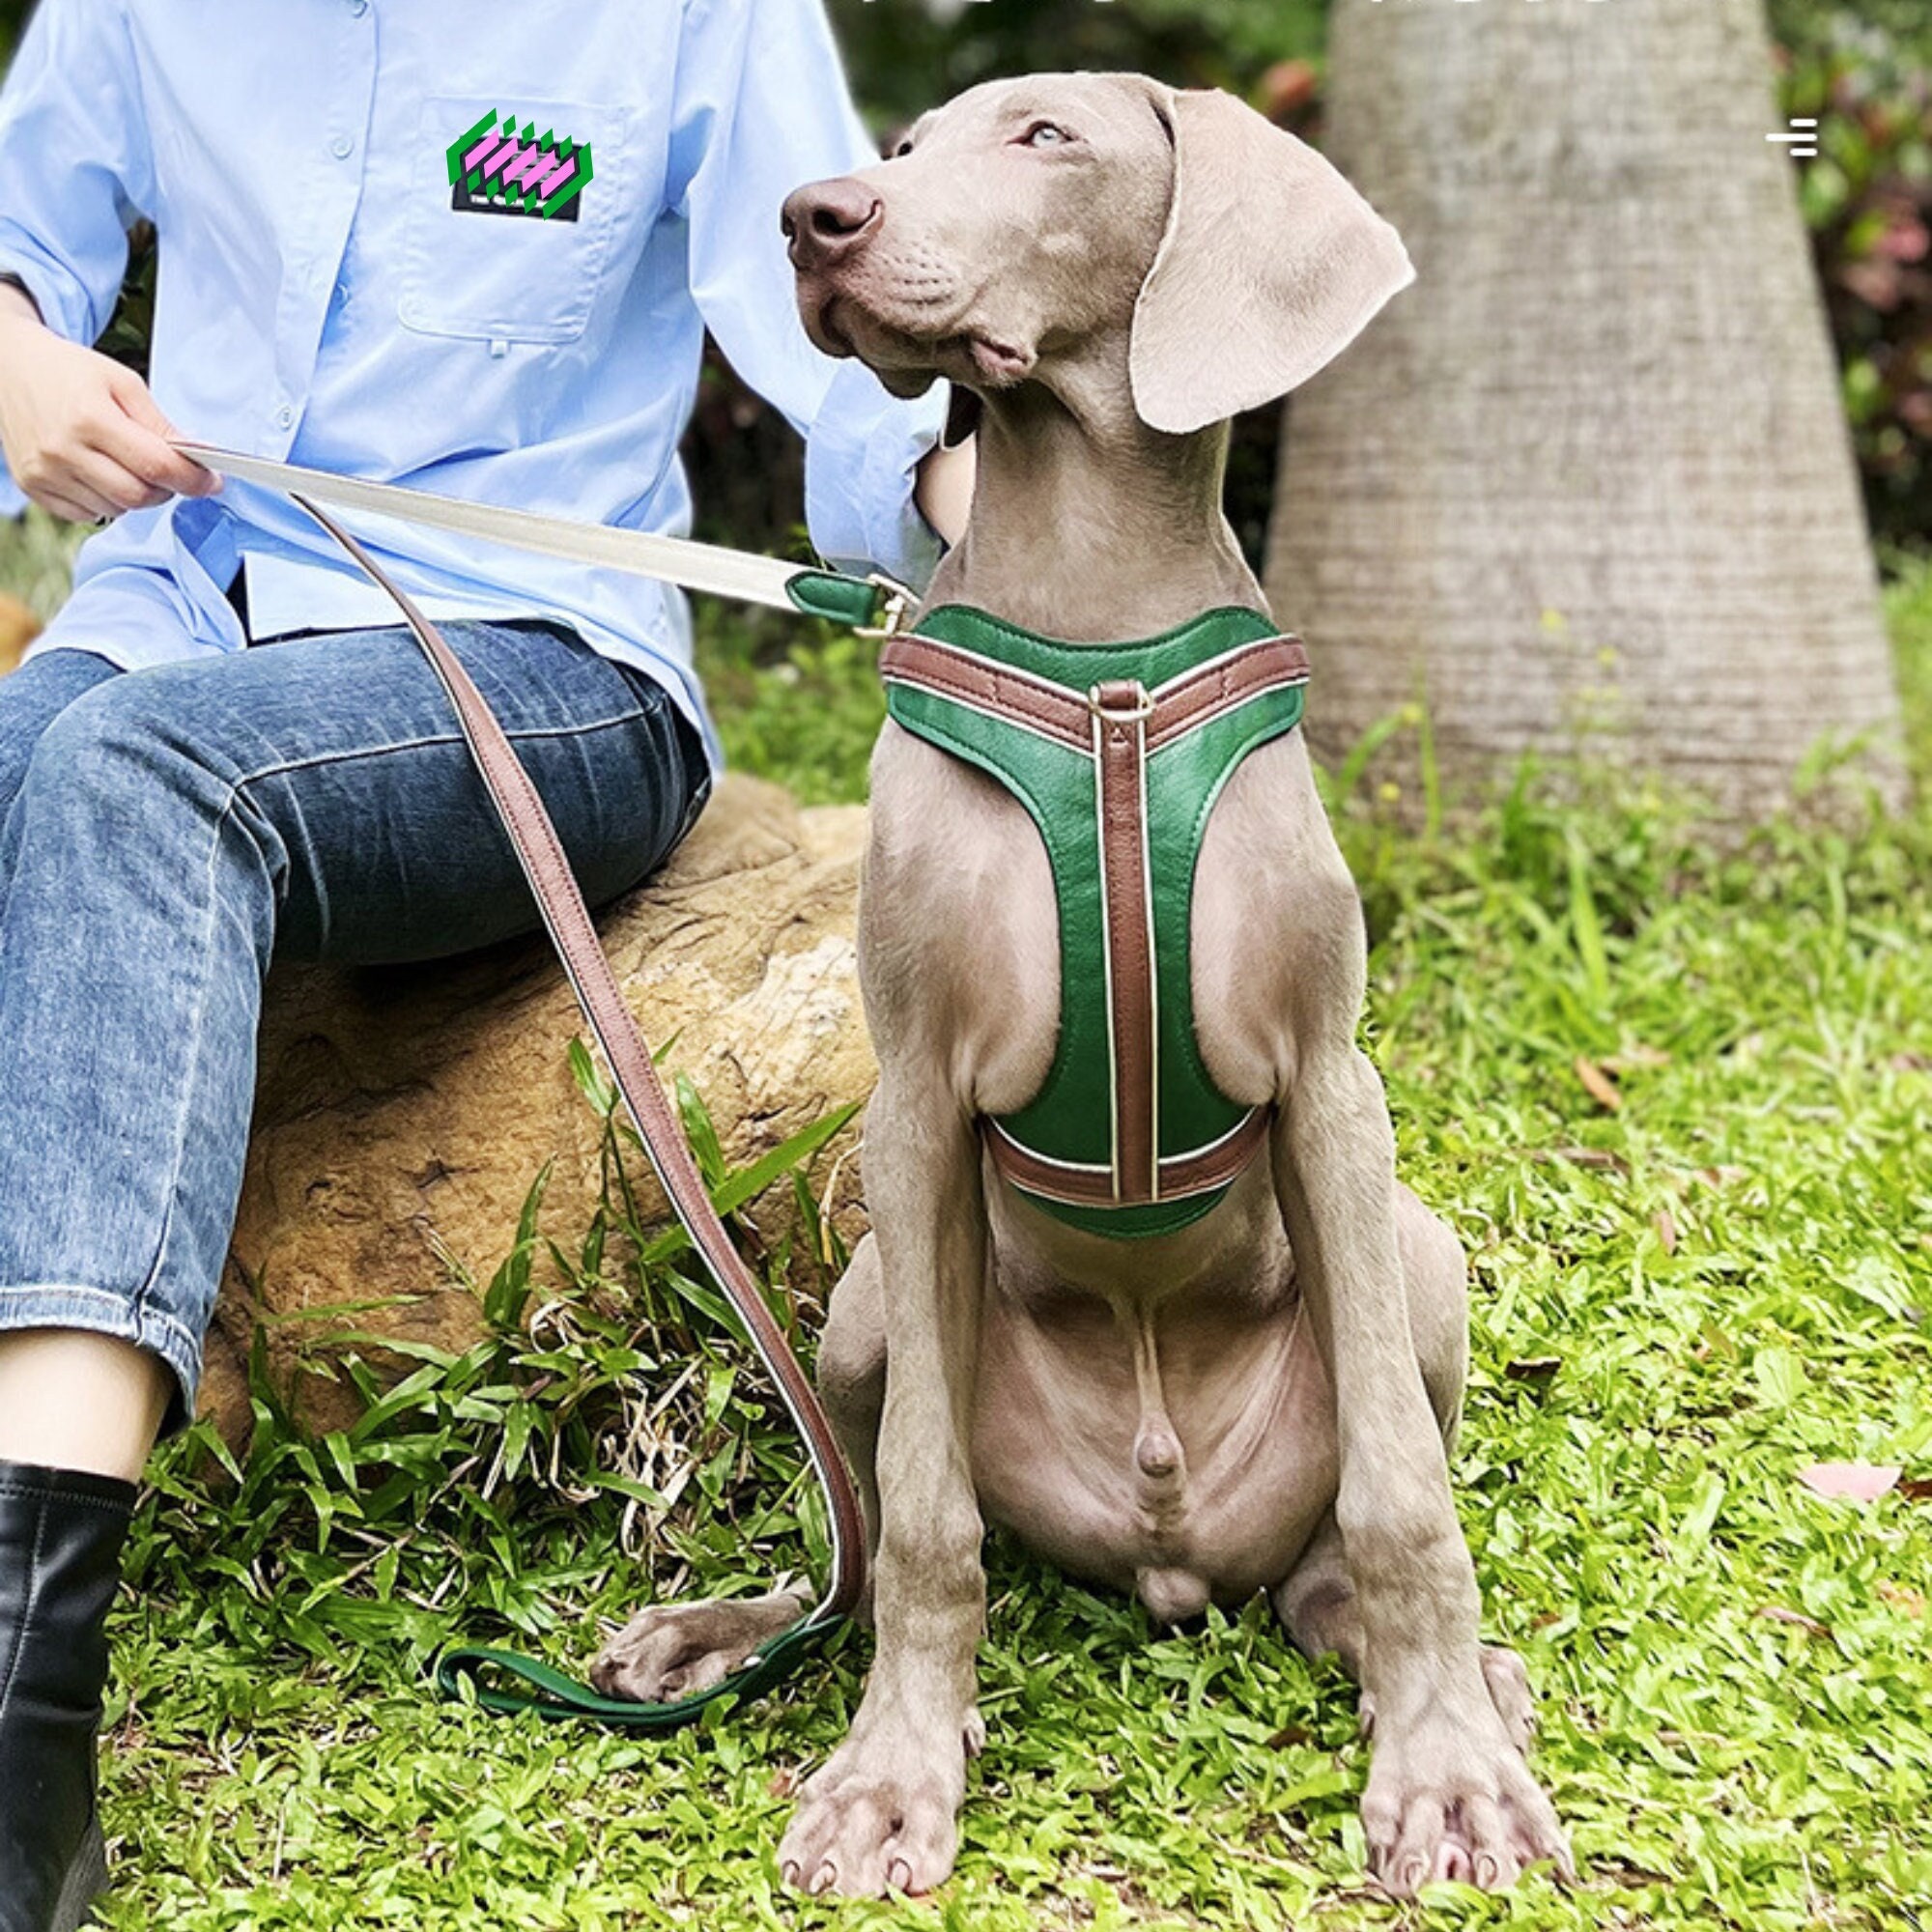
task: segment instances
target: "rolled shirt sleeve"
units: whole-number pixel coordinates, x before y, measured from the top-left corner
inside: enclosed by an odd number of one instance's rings
[[[46,326],[74,343],[93,344],[111,318],[128,264],[128,228],[147,200],[151,184],[138,107],[130,99],[131,71],[125,20],[113,0],[46,0],[33,13],[0,94],[0,275],[16,281],[34,300]],[[0,517],[18,516],[27,500],[0,465]]]
[[[670,198],[688,222],[691,289],[707,327],[741,378],[788,417],[807,442],[807,522],[813,543],[825,559],[845,569],[877,569],[922,588],[939,560],[941,545],[913,499],[917,465],[939,440],[947,414],[947,384],[911,403],[894,398],[862,363],[828,358],[811,345],[798,317],[793,278],[779,223],[781,204],[796,186],[869,164],[877,156],[855,113],[821,0],[693,0],[687,12],[671,145]]]
[[[117,0],[43,0],[32,16],[0,94],[0,272],[16,278],[34,298],[46,325],[71,341],[92,345],[111,319],[128,263],[128,227],[152,202],[152,178],[125,16]]]

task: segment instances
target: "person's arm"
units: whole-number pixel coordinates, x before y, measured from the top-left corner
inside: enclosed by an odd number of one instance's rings
[[[878,568],[918,586],[930,575],[940,551],[935,526],[951,539],[964,526],[958,487],[971,456],[935,451],[946,415],[947,386],[912,403],[893,399],[863,364],[827,358],[812,347],[798,317],[794,282],[780,226],[781,205],[796,186],[871,163],[877,155],[855,115],[821,0],[690,0],[677,79],[668,174],[670,205],[688,219],[691,288],[707,326],[740,377],[783,412],[807,441],[807,519],[814,544],[830,561],[846,567]]]
[[[171,430],[139,376],[90,349],[111,317],[128,260],[127,226],[151,187],[139,104],[128,79],[130,57],[121,10],[109,0],[45,0],[31,20],[0,97],[0,455],[24,494],[57,515],[89,522],[160,501],[173,491],[206,494],[216,480],[168,446]]]
[[[970,512],[977,474],[977,440],[971,435],[956,444],[935,446],[919,464],[914,499],[926,522],[949,547],[956,544],[964,534]]]

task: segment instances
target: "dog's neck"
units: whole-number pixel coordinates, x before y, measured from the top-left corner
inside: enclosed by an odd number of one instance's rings
[[[1154,636],[1217,607],[1266,608],[1222,509],[1222,495],[1228,438],[1225,426],[1185,438],[1161,435],[1142,423],[1131,408],[1123,364],[1106,383],[1032,383],[983,398],[977,480],[969,528],[935,577],[928,601],[967,603],[1036,634],[1073,642],[1109,643]]]

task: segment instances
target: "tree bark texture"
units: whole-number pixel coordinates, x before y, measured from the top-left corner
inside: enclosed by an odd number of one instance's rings
[[[1409,700],[1426,699],[1445,770],[1465,776],[1510,769],[1522,753],[1605,754],[1694,782],[1734,821],[1747,822],[1791,796],[1793,780],[1821,739],[1862,743],[1857,765],[1895,804],[1904,791],[1897,697],[1837,377],[1796,196],[1794,162],[1766,137],[1777,128],[1761,0],[1335,0],[1328,151],[1406,238],[1420,277],[1344,357],[1292,401],[1270,553],[1269,588],[1279,617],[1308,638],[1317,664],[1310,730],[1330,759]]]

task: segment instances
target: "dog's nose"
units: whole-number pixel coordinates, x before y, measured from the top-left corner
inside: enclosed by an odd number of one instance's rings
[[[878,227],[884,216],[883,203],[873,189],[853,178],[841,178],[803,187],[787,199],[782,212],[781,224],[794,265],[802,270],[830,267],[849,255]]]

